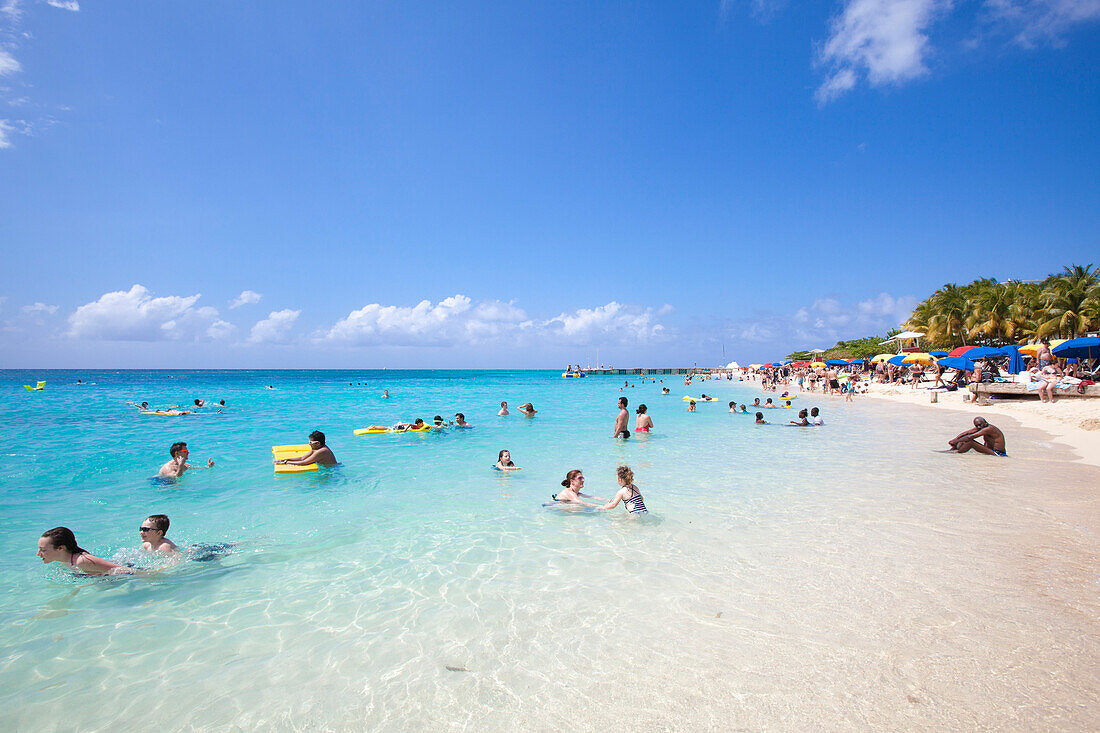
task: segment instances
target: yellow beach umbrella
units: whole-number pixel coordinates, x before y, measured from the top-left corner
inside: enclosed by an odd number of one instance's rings
[[[903,359],[903,363],[917,363],[927,365],[936,363],[936,358],[927,353],[910,353]]]
[[[870,360],[875,363],[887,361],[897,355],[895,354],[884,353],[877,355]]]
[[[1036,356],[1041,346],[1039,343],[1031,343],[1020,346],[1019,349],[1020,353],[1031,356]],[[1065,339],[1057,339],[1049,341],[1051,349],[1060,344],[1065,342]]]
[[[826,365],[825,363],[818,361],[817,362],[813,362],[809,365],[812,367],[825,367]]]
[[[763,365],[761,364],[751,364],[750,367],[752,369],[758,369]]]

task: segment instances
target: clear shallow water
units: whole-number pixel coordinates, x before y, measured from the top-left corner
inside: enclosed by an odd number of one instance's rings
[[[713,381],[685,389],[677,378],[624,390],[632,405],[649,404],[656,431],[623,443],[609,438],[621,378],[563,379],[551,372],[1,372],[0,549],[7,560],[0,609],[0,727],[21,730],[83,730],[148,716],[171,728],[534,729],[926,728],[1095,729],[1100,724],[1097,542],[1093,468],[1064,469],[1040,435],[1009,431],[1011,461],[933,453],[965,426],[965,415],[800,397],[825,409],[824,430],[753,426],[750,416],[729,416],[724,402],[760,396],[752,387]],[[207,562],[185,562],[151,578],[75,579],[34,557],[36,538],[49,526],[69,525],[89,552],[134,561],[140,521],[150,513],[167,513],[178,544],[235,542],[232,553]],[[646,518],[542,508],[568,468],[584,468],[590,492],[608,497],[618,463],[631,464],[653,514]],[[342,465],[328,472],[276,477],[270,465],[270,445],[302,442],[312,429],[323,430]],[[358,426],[463,411],[475,430],[443,434],[353,437]],[[169,485],[152,480],[174,440],[187,440],[194,464],[213,457],[217,465]],[[196,397],[228,400],[224,416],[144,417],[122,403],[184,404]],[[503,447],[525,471],[503,475],[488,468]],[[681,396],[702,391],[723,397],[689,414]],[[541,412],[528,421],[513,409],[529,399]],[[37,377],[49,380],[43,393],[21,389]],[[503,398],[514,411],[508,419],[495,416]],[[793,411],[773,410],[769,420],[790,420]]]

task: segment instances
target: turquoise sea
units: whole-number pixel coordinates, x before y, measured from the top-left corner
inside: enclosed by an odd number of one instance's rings
[[[765,396],[752,384],[712,380],[685,387],[680,376],[565,379],[556,371],[0,371],[0,543],[5,591],[0,597],[0,730],[104,730],[148,724],[171,730],[638,730],[1095,729],[1100,726],[1097,533],[1068,500],[1100,484],[1093,468],[1064,469],[1064,452],[1041,434],[1011,430],[1008,460],[935,453],[971,419],[967,414],[801,395],[795,406],[821,405],[827,425],[813,429],[757,425],[725,405]],[[38,536],[51,526],[69,526],[85,549],[102,557],[144,565],[137,528],[152,513],[167,513],[178,545],[227,545],[220,555],[185,561],[147,577],[79,578],[34,556]],[[544,508],[568,469],[584,469],[589,493],[610,497],[619,464],[631,465],[651,515]],[[275,476],[270,446],[303,442],[315,428],[324,431],[341,465],[318,473]],[[355,427],[464,412],[472,431],[355,437]],[[618,397],[648,405],[655,431],[623,441],[610,438]],[[141,416],[127,401],[186,405],[196,398],[227,401],[225,414],[172,417]],[[192,465],[216,462],[171,484],[153,478],[177,440],[189,442]],[[523,469],[506,475],[490,469],[504,448]],[[689,414],[682,396],[702,392],[721,397]],[[528,420],[514,408],[530,400],[540,412]],[[784,423],[795,411],[771,410],[767,419]],[[41,393],[21,388],[45,378]],[[503,399],[513,414],[497,417]]]

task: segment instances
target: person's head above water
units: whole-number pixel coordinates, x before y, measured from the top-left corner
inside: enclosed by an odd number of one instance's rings
[[[423,425],[424,423],[423,419],[419,418],[415,418],[413,425],[418,427]]]
[[[797,415],[801,418],[806,418],[808,413],[806,409],[801,409]]]
[[[325,447],[325,437],[324,433],[318,430],[314,430],[309,436],[309,441],[311,445],[316,444],[316,447]]]
[[[736,407],[736,403],[731,401],[730,403],[729,401],[729,406],[730,408],[734,408]]]
[[[170,525],[168,515],[158,514],[156,515],[150,515],[142,524],[140,528],[140,533],[143,540],[158,539],[166,535]]]
[[[639,406],[636,410],[636,414],[643,415],[647,413],[647,407],[644,403],[639,405]]]
[[[817,416],[819,413],[819,408],[815,407],[810,409],[810,414],[812,416]]]
[[[509,450],[503,448],[498,454],[498,462],[505,466],[509,466],[514,465],[511,459]]]
[[[579,469],[574,469],[567,472],[565,479],[561,482],[561,486],[568,487],[579,488],[583,486],[584,479],[582,471]]]
[[[460,422],[464,422],[465,421],[464,414],[462,413],[456,413],[455,416],[456,420]]]
[[[46,563],[62,560],[65,556],[85,552],[77,543],[73,532],[66,527],[56,527],[43,533],[38,542],[38,550],[36,554]]]
[[[175,458],[179,452],[189,453],[186,442],[178,442],[171,445],[170,450],[170,457]]]
[[[499,404],[502,408],[506,408],[508,403],[506,402],[508,401],[503,401]]]
[[[624,487],[629,486],[633,483],[634,475],[633,471],[627,465],[619,465],[616,470],[616,476],[619,484]]]
[[[438,415],[437,415],[433,417],[433,422],[438,425],[438,424],[442,424],[443,420],[442,416]]]

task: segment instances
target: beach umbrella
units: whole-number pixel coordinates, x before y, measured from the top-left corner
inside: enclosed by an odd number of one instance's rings
[[[987,347],[974,347],[965,352],[965,357],[970,360],[974,361],[984,359],[991,357],[997,357],[1002,356],[1001,350],[999,348]]]
[[[841,359],[830,359],[825,362],[826,365],[831,366],[847,366],[849,362],[845,360]]]
[[[1052,353],[1059,358],[1068,358],[1089,359],[1100,358],[1100,338],[1096,337],[1081,337],[1065,341],[1057,346],[1052,348]]]
[[[811,367],[824,367],[827,365],[824,363],[819,361],[815,361],[810,364]]]
[[[896,354],[882,353],[872,358],[871,361],[875,363],[887,361],[893,358]]]
[[[1009,357],[1009,366],[1008,371],[1013,374],[1017,374],[1024,370],[1024,364],[1023,359],[1020,354],[1020,348],[1014,345],[1008,345],[998,349],[999,355]]]
[[[964,357],[946,357],[941,359],[937,362],[942,368],[960,369],[970,371],[975,371],[975,365],[973,361]]]
[[[866,364],[869,360],[865,358],[856,358],[849,361],[850,364]]]
[[[753,369],[758,369],[762,367],[764,365],[760,364],[750,364],[750,368]]]
[[[897,366],[902,366],[905,362],[907,355],[905,354],[900,354],[892,357],[887,360],[890,364]]]
[[[935,359],[931,354],[925,353],[910,353],[905,355],[904,354],[903,362],[908,364],[913,363],[925,364],[926,365],[934,363]]]
[[[787,360],[782,363],[783,366],[789,365],[793,363],[793,360]]]
[[[956,357],[961,356],[966,353],[970,350],[977,347],[971,346],[961,346],[951,350],[947,355],[951,357]]]
[[[927,352],[932,356],[939,358],[947,357],[949,354],[947,351],[938,350],[934,351]]]
[[[1040,343],[1023,344],[1019,348],[1020,353],[1033,357],[1036,356],[1041,347]],[[1049,341],[1052,351],[1055,347],[1065,343],[1067,341],[1063,339],[1057,339]]]

